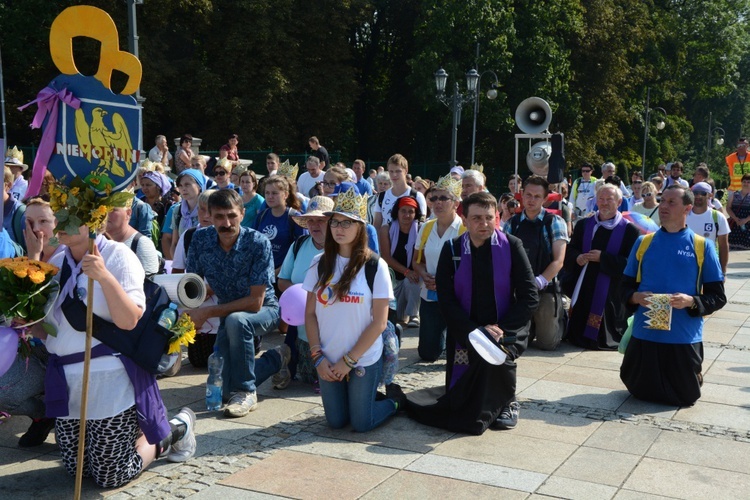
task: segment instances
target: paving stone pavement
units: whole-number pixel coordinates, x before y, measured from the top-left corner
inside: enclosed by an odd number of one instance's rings
[[[186,362],[178,376],[159,381],[170,415],[186,405],[197,411],[197,457],[181,465],[160,461],[123,488],[103,491],[84,479],[83,498],[129,499],[134,498],[256,499],[277,498],[422,498],[426,497],[620,499],[665,498],[750,498],[750,265],[750,252],[731,252],[726,288],[729,304],[705,321],[704,395],[691,409],[649,404],[632,398],[619,380],[620,355],[615,352],[589,352],[564,344],[554,353],[530,349],[518,363],[518,391],[522,418],[514,431],[488,431],[482,436],[465,436],[423,426],[400,415],[370,433],[357,434],[348,429],[336,431],[327,428],[320,400],[310,386],[295,382],[285,391],[274,390],[268,381],[259,388],[260,408],[242,419],[228,419],[204,409],[205,369],[195,369]],[[24,451],[15,445],[30,421],[16,416],[0,426],[0,498],[72,497],[74,481],[63,470],[53,435],[39,448]],[[444,377],[445,359],[430,364],[418,361],[416,328],[405,332],[397,381],[407,391],[441,384]],[[263,340],[267,349],[282,341],[278,333]]]

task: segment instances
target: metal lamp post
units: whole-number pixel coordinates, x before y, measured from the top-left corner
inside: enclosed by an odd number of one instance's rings
[[[128,8],[129,36],[128,35],[129,48],[129,52],[136,57],[139,57],[138,43],[139,39],[137,32],[136,5],[142,5],[145,0],[127,0]],[[136,90],[135,97],[136,101],[142,107],[139,111],[139,126],[138,149],[143,149],[143,116],[142,106],[146,99],[140,95],[140,87]]]
[[[461,117],[461,108],[475,100],[478,84],[480,77],[479,73],[474,69],[469,70],[466,74],[467,92],[465,95],[459,92],[459,85],[457,81],[454,85],[454,91],[452,96],[446,96],[445,92],[448,78],[448,73],[441,67],[434,75],[437,92],[437,99],[452,110],[453,116],[451,154],[450,167],[458,165],[456,158],[457,140],[457,132]]]
[[[663,130],[666,124],[665,121],[668,114],[664,109],[660,107],[650,108],[650,88],[647,88],[647,94],[644,129],[643,149],[642,158],[642,168],[641,175],[645,178],[646,157],[647,143],[650,123],[651,111],[658,111],[662,112],[664,116],[664,120],[659,120],[656,125],[657,130]]]
[[[719,127],[712,127],[712,112],[709,112],[709,119],[707,139],[706,147],[705,160],[707,163],[709,159],[709,155],[711,148],[711,139],[716,131],[720,131],[719,137],[716,141],[716,144],[720,146],[724,144],[724,140],[725,132],[723,128]]]
[[[482,77],[486,74],[491,74],[495,79],[490,88],[486,93],[486,97],[491,100],[496,99],[498,94],[497,89],[499,86],[499,79],[493,70],[485,70],[480,75],[475,94],[473,124],[472,139],[471,154],[471,164],[473,165],[475,161],[476,132],[477,128],[477,118],[479,107],[480,94],[479,90]]]

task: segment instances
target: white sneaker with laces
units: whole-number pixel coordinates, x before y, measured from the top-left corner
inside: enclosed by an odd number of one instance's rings
[[[194,456],[197,446],[195,435],[195,429],[196,417],[193,411],[189,407],[184,407],[173,419],[178,420],[186,425],[187,428],[183,437],[171,446],[167,459],[170,462],[185,462]]]
[[[257,399],[257,394],[254,392],[246,392],[240,391],[232,394],[224,411],[224,416],[232,418],[238,418],[246,416],[250,412],[256,410],[258,406]]]

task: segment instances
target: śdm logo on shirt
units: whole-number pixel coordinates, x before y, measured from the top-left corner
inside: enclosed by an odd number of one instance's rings
[[[333,289],[329,286],[319,288],[319,289],[316,295],[317,300],[325,307],[333,304],[336,300],[336,299]],[[364,301],[364,293],[350,291],[349,293],[339,300],[344,303],[357,304],[362,304]]]

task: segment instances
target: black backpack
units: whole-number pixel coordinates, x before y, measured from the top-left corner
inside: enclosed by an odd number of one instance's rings
[[[105,344],[117,352],[129,358],[152,375],[160,373],[158,368],[162,355],[166,353],[172,333],[158,325],[160,315],[170,305],[171,301],[165,289],[146,277],[143,286],[146,299],[144,312],[137,324],[132,330],[124,330],[118,327],[113,323],[93,314],[93,337]],[[71,326],[78,331],[85,332],[87,305],[74,293],[74,297],[66,297],[62,305],[61,309]],[[71,277],[72,271],[65,258],[60,274],[60,288],[64,287],[65,282]]]

